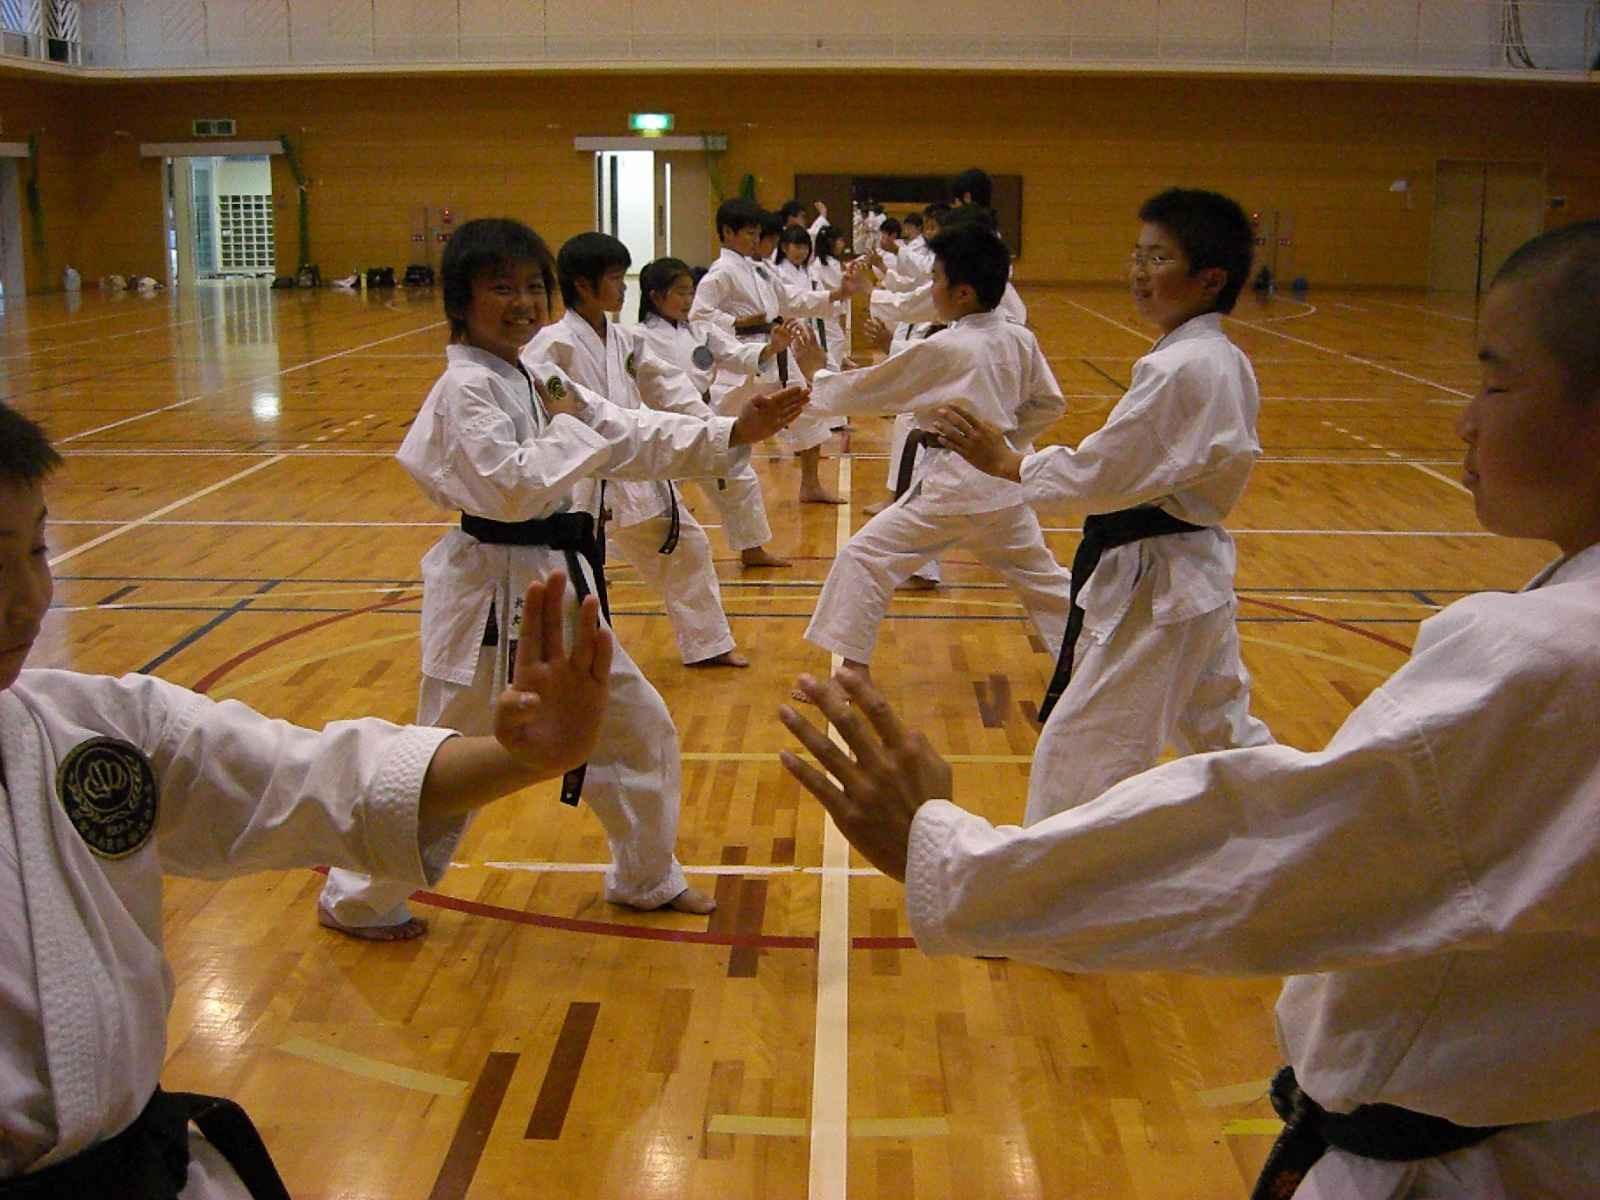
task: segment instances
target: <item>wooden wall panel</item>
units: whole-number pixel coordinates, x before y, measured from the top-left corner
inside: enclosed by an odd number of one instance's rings
[[[313,256],[327,277],[377,262],[404,265],[413,206],[455,202],[470,215],[514,214],[558,242],[592,221],[590,158],[571,149],[574,135],[622,132],[629,110],[673,110],[679,133],[726,132],[730,142],[717,171],[730,193],[751,172],[765,203],[785,200],[795,173],[952,172],[972,164],[1025,177],[1026,252],[1016,268],[1021,282],[1118,278],[1139,200],[1169,183],[1213,187],[1235,195],[1248,207],[1294,214],[1296,272],[1324,285],[1422,286],[1426,284],[1434,166],[1439,158],[1522,158],[1545,162],[1553,192],[1568,197],[1560,221],[1600,214],[1600,91],[1571,86],[1182,77],[978,76],[949,73],[818,75],[725,72],[717,75],[540,74],[56,84],[0,75],[6,139],[48,124],[51,255],[71,251],[88,278],[113,269],[161,274],[159,166],[137,158],[137,142],[187,137],[193,116],[234,116],[240,139],[289,134],[311,179]],[[274,160],[281,271],[299,262],[292,182],[281,160]],[[30,287],[54,285],[30,267]],[[1410,192],[1388,190],[1403,177]]]

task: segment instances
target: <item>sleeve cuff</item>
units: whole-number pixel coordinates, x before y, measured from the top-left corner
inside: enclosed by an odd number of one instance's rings
[[[423,824],[420,812],[421,787],[428,768],[441,743],[457,735],[453,730],[408,725],[392,745],[385,747],[385,758],[374,780],[371,797],[371,818],[367,823],[371,872],[375,877],[402,880],[420,879],[431,886],[443,875],[466,824],[465,818]]]
[[[913,820],[909,842],[905,886],[907,913],[913,935],[920,949],[928,955],[955,953],[959,948],[944,930],[945,902],[951,890],[944,883],[944,852],[952,840],[956,823],[969,814],[948,800],[930,800],[919,808]]]

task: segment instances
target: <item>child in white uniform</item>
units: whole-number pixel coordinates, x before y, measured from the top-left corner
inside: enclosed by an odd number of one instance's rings
[[[556,259],[565,312],[562,318],[539,331],[524,350],[524,365],[552,362],[579,384],[624,409],[652,408],[707,420],[713,414],[687,375],[653,353],[633,329],[612,323],[607,313],[620,311],[625,299],[625,275],[632,258],[623,242],[604,233],[584,233],[564,242]],[[661,595],[684,665],[748,667],[749,659],[738,652],[722,603],[709,539],[692,512],[681,504],[672,482],[615,480],[605,483],[606,547],[634,567],[641,579]]]
[[[634,330],[658,357],[672,363],[685,373],[709,405],[711,384],[719,364],[734,372],[759,373],[758,351],[768,349],[732,342],[738,353],[719,359],[706,342],[696,339],[687,321],[695,293],[695,281],[688,265],[675,258],[660,258],[646,265],[640,273],[639,321]],[[731,548],[739,553],[742,568],[787,567],[791,563],[765,548],[772,536],[759,480],[748,462],[726,478],[713,481],[693,481],[711,499],[722,519],[723,533]],[[781,328],[772,332],[779,351],[786,349],[789,333]]]
[[[44,480],[60,461],[33,422],[0,404],[0,1031],[0,1194],[244,1200],[287,1196],[262,1146],[226,1120],[228,1103],[158,1091],[175,982],[162,950],[162,873],[218,878],[329,862],[378,871],[411,887],[432,885],[446,869],[468,811],[575,766],[593,745],[605,708],[611,642],[592,599],[578,614],[574,651],[562,650],[562,578],[528,588],[516,665],[488,720],[496,737],[463,738],[443,729],[396,726],[376,719],[338,721],[317,732],[264,716],[235,701],[218,702],[151,676],[108,677],[23,667],[49,609],[53,585],[46,542]]]
[[[1018,593],[1032,622],[1052,652],[1060,645],[1069,605],[1070,579],[1046,548],[1040,527],[1019,486],[996,481],[939,447],[928,446],[918,455],[909,488],[897,502],[864,525],[839,554],[827,578],[805,637],[843,658],[850,669],[864,673],[893,590],[929,559],[960,545],[1003,576]],[[970,227],[946,233],[935,241],[934,298],[950,327],[871,368],[840,374],[821,369],[813,375],[813,406],[820,414],[911,410],[922,420],[936,408],[960,397],[982,407],[1011,443],[1024,448],[1065,410],[1060,390],[1031,331],[1007,321],[994,310],[1002,294],[1009,258],[1002,242],[986,230]]]
[[[555,266],[539,235],[512,220],[482,220],[461,225],[446,248],[440,278],[454,339],[447,351],[447,365],[403,442],[397,458],[435,504],[462,512],[462,528],[448,533],[423,558],[421,720],[471,732],[483,728],[509,658],[512,601],[525,582],[564,567],[575,590],[604,594],[594,513],[574,510],[574,489],[601,477],[645,480],[727,474],[746,459],[743,447],[780,429],[805,402],[799,389],[751,398],[736,419],[621,409],[583,390],[552,365],[534,381],[520,359],[523,346],[547,320]],[[563,799],[587,802],[606,829],[613,860],[604,878],[606,899],[638,909],[670,908],[705,913],[715,906],[709,896],[689,886],[673,853],[679,802],[678,734],[660,697],[619,645],[611,669],[611,704],[585,775],[570,774]],[[364,937],[418,936],[424,930],[404,908],[410,885],[333,870],[322,894],[318,918],[334,929]]]
[[[842,732],[850,755],[791,710],[783,718],[844,787],[790,754],[784,760],[870,862],[904,882],[911,931],[927,953],[1008,955],[1059,969],[1288,975],[1275,1014],[1287,1069],[1273,1082],[1273,1104],[1290,1123],[1257,1184],[1257,1200],[1408,1200],[1444,1196],[1519,1200],[1600,1195],[1600,907],[1600,754],[1591,728],[1600,685],[1600,270],[1600,221],[1544,233],[1509,257],[1486,296],[1477,329],[1483,384],[1457,421],[1466,449],[1464,477],[1480,520],[1493,533],[1553,542],[1562,556],[1519,593],[1490,592],[1464,598],[1422,624],[1410,661],[1355,709],[1321,751],[1271,745],[1186,757],[1138,775],[1079,806],[1036,805],[1058,814],[1026,828],[992,825],[950,803],[950,770],[869,686],[800,684]],[[1068,787],[1082,760],[1039,757],[1030,776],[1030,793]]]
[[[1236,550],[1221,524],[1238,500],[1260,449],[1255,430],[1260,397],[1248,358],[1224,336],[1220,323],[1248,277],[1253,241],[1248,220],[1235,202],[1211,192],[1170,188],[1140,208],[1142,227],[1129,274],[1135,304],[1164,334],[1153,351],[1135,364],[1131,387],[1098,430],[1074,449],[1056,445],[1024,457],[981,422],[957,414],[935,420],[935,428],[976,465],[1021,484],[1033,504],[1068,504],[1091,513],[1073,569],[1074,626],[1039,715],[1044,723],[1038,755],[1073,760],[1072,784],[1040,795],[1049,808],[1029,809],[1028,823],[1099,795],[1113,784],[1154,764],[1170,740],[1188,752],[1267,744],[1270,732],[1249,713],[1249,677],[1240,659],[1233,586]]]

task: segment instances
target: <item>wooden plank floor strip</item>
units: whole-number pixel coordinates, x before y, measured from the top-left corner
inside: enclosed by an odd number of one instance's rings
[[[600,1007],[597,1002],[571,1002],[556,1042],[546,1074],[524,1135],[527,1140],[555,1140],[559,1138],[570,1106]]]
[[[517,1053],[491,1052],[488,1057],[469,1098],[428,1200],[462,1200],[471,1184],[519,1059]]]

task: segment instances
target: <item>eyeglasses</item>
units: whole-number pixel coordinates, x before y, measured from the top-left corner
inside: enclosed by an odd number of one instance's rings
[[[1149,253],[1139,250],[1135,250],[1128,256],[1128,269],[1141,269],[1158,270],[1178,261],[1174,256],[1158,253]]]

